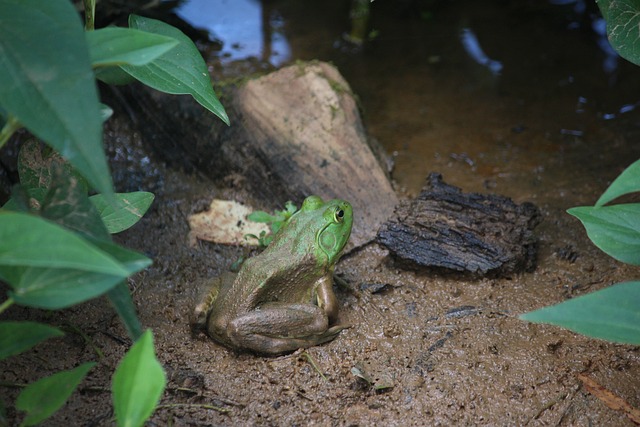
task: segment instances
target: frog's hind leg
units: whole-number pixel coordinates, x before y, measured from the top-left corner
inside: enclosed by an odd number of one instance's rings
[[[201,287],[199,296],[191,317],[190,322],[193,331],[205,328],[211,309],[219,294],[225,280],[230,280],[223,275],[205,281],[199,286]]]
[[[309,304],[300,304],[278,303],[274,302],[265,304],[253,311],[232,320],[228,325],[228,336],[235,347],[245,349],[264,354],[276,355],[319,344],[332,340],[344,328],[328,328],[328,317],[320,307]]]

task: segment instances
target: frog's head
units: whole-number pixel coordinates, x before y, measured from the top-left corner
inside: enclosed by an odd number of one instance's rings
[[[332,266],[337,262],[341,255],[343,250],[347,243],[351,233],[353,216],[351,204],[343,200],[336,199],[325,202],[318,196],[309,196],[305,200],[300,210],[302,212],[314,212],[316,233],[315,234],[315,248],[317,263]]]

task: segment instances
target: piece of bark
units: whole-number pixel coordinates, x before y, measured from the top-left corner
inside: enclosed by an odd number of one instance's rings
[[[222,101],[230,117],[231,126],[227,127],[188,97],[171,97],[136,85],[135,92],[125,93],[129,108],[135,116],[142,136],[167,162],[198,170],[221,183],[232,182],[252,196],[251,204],[265,210],[281,209],[289,199],[299,206],[306,196],[316,194],[324,199],[343,198],[353,205],[354,223],[348,250],[371,241],[380,225],[391,216],[398,200],[387,175],[385,161],[376,157],[365,132],[355,99],[348,84],[334,66],[316,61],[309,63],[300,63],[245,82],[238,87],[226,88]]]
[[[427,179],[427,185],[416,199],[404,202],[399,205],[393,218],[383,224],[378,233],[377,240],[388,248],[395,260],[414,268],[432,268],[471,273],[475,275],[506,275],[516,272],[534,270],[536,263],[537,241],[531,230],[541,221],[538,209],[532,203],[515,204],[511,199],[501,196],[464,193],[458,188],[444,183],[440,174],[431,173]]]

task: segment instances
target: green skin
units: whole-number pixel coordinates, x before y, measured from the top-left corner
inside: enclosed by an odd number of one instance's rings
[[[332,340],[345,326],[335,325],[339,307],[332,288],[334,268],[350,236],[352,224],[352,207],[348,202],[341,200],[332,200],[325,203],[318,195],[306,198],[300,210],[291,216],[275,236],[270,245],[260,254],[245,261],[237,274],[227,273],[209,283],[207,295],[194,311],[197,324],[205,328],[212,338],[234,349],[247,350],[263,354],[276,355],[315,345]]]

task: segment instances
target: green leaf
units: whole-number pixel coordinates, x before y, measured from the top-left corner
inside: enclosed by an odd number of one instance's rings
[[[111,256],[74,233],[41,218],[28,214],[0,210],[0,266],[26,266],[71,269],[107,274],[124,278],[131,274],[129,270]]]
[[[124,85],[132,83],[137,80],[118,66],[115,67],[102,67],[95,70],[95,75],[97,79],[107,84],[114,85]]]
[[[137,314],[127,283],[124,281],[111,289],[107,294],[109,300],[118,314],[124,325],[130,338],[136,341],[142,334],[142,328],[139,320]]]
[[[279,216],[275,216],[263,211],[254,211],[247,216],[247,219],[254,222],[263,223],[269,223],[277,221],[281,221],[283,218]]]
[[[89,362],[81,365],[74,369],[66,371],[62,371],[48,377],[39,380],[26,387],[19,395],[16,402],[16,409],[28,412],[21,425],[30,426],[38,424],[54,414],[66,401],[95,363]]]
[[[179,30],[161,21],[134,15],[129,16],[129,27],[148,32],[167,36],[178,41],[178,45],[149,64],[142,66],[122,66],[122,69],[143,83],[157,90],[171,94],[191,94],[196,101],[220,118],[228,125],[229,121],[227,114],[217,98],[213,90],[207,67],[199,52],[191,40]]]
[[[57,150],[100,192],[109,194],[113,191],[111,178],[102,146],[102,125],[99,110],[98,96],[83,29],[78,15],[70,1],[12,0],[2,0],[0,4],[0,106],[15,117],[35,135]]]
[[[0,323],[0,360],[18,354],[27,350],[44,340],[50,338],[64,335],[62,331],[54,327],[36,322],[24,321],[6,321]]]
[[[128,28],[109,27],[92,31],[85,32],[87,40],[92,66],[97,67],[129,64],[137,66],[144,65],[154,60],[174,47],[179,43],[172,38]]]
[[[165,374],[154,353],[153,338],[151,331],[147,330],[136,343],[132,346],[120,363],[113,376],[112,393],[114,404],[115,415],[118,426],[133,427],[142,426],[146,419],[151,416],[163,392],[166,382]]]
[[[557,305],[547,307],[521,315],[520,319],[534,322],[547,323],[564,327],[576,332],[592,337],[628,344],[640,345],[640,282],[625,282],[579,297],[571,299]]]
[[[605,192],[601,196],[596,203],[596,206],[602,206],[611,201],[623,195],[640,191],[640,159],[628,167],[616,178]]]
[[[598,207],[577,207],[569,209],[568,213],[578,218],[583,224],[591,241],[600,249],[617,260],[634,265],[640,265],[640,204],[621,204],[617,205]]]
[[[117,276],[71,269],[65,269],[30,267],[5,267],[0,270],[0,277],[11,284],[13,291],[9,292],[10,297],[14,299],[19,305],[53,310],[65,308],[99,296],[108,291],[122,281],[122,277]]]
[[[597,3],[607,24],[607,33],[609,41],[616,51],[624,58],[640,66],[640,39],[638,36],[638,29],[640,25],[640,0],[596,0]]]
[[[127,229],[139,221],[149,208],[154,199],[153,193],[139,191],[130,193],[117,193],[115,205],[109,202],[104,196],[99,194],[90,197],[90,199],[98,211],[109,233],[114,234]]]

